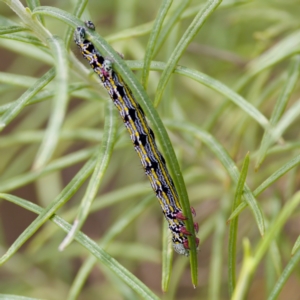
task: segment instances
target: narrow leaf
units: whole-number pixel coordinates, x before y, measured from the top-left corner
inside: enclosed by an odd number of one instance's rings
[[[64,118],[66,112],[68,97],[68,64],[67,53],[64,45],[59,38],[53,37],[49,42],[50,47],[52,52],[55,63],[56,76],[55,80],[56,86],[56,93],[54,101],[53,110],[51,113],[50,118],[45,134],[44,138],[40,147],[33,165],[33,169],[38,169],[46,165],[51,158],[56,147],[61,128]]]
[[[227,98],[242,109],[242,110],[256,121],[264,128],[271,131],[270,125],[268,119],[257,109],[254,106],[241,96],[221,82],[201,72],[184,67],[180,66],[177,66],[174,71],[175,74],[183,75],[196,81],[216,91]],[[127,61],[128,65],[134,70],[141,69],[143,68],[143,62],[135,61]],[[158,62],[151,62],[151,70],[164,70],[167,64]]]
[[[146,286],[130,272],[120,264],[93,241],[84,234],[80,232],[75,237],[76,241],[80,244],[96,257],[98,261],[105,265],[121,279],[126,283],[134,290],[144,299],[154,300],[159,300],[159,298]],[[40,215],[38,216],[46,215],[46,209],[43,210],[42,208],[35,204],[20,198],[10,195],[4,194],[0,194],[0,197],[16,204]],[[50,216],[48,217],[57,225],[63,230],[68,233],[71,229],[71,225],[58,216],[56,215]]]
[[[157,89],[156,98],[155,96],[154,104],[155,108],[160,103],[163,93],[168,82],[179,60],[187,47],[191,42],[199,31],[205,22],[210,16],[217,8],[222,1],[223,0],[208,0],[204,8],[198,13],[188,28],[183,35],[181,39],[171,55],[161,76]]]
[[[82,168],[73,178],[70,182],[58,196],[58,197],[51,202],[41,213],[22,233],[10,247],[6,253],[0,258],[0,265],[1,265],[11,258],[26,241],[47,221],[52,215],[72,197],[77,191],[91,173],[94,167],[96,159],[95,156],[89,160]]]
[[[300,161],[300,155],[299,155],[294,158],[288,162],[276,171],[270,176],[258,187],[254,190],[253,195],[256,197],[275,182],[281,177],[289,171],[298,165],[299,165]],[[234,218],[239,214],[247,207],[247,203],[243,202],[232,212],[232,213],[229,218],[228,221],[232,220]]]
[[[112,101],[107,104],[105,115],[106,115],[105,122],[103,137],[101,147],[97,159],[95,168],[84,196],[79,207],[77,216],[76,217],[72,229],[67,236],[63,241],[59,247],[61,251],[71,243],[77,233],[78,233],[87,217],[90,210],[91,205],[98,191],[100,185],[103,179],[111,157],[113,149],[116,139],[117,127],[116,116],[116,112]]]
[[[238,215],[235,219],[231,219],[229,232],[228,251],[228,270],[229,292],[230,296],[232,295],[235,287],[236,277],[236,244],[237,240],[238,222]],[[234,200],[232,206],[232,213],[240,203],[243,195],[243,191],[248,170],[249,162],[249,153],[247,153],[243,163],[239,179],[237,185]]]
[[[146,50],[145,54],[143,71],[141,79],[142,84],[145,90],[147,90],[147,86],[149,74],[149,71],[151,60],[153,56],[154,50],[157,40],[159,34],[163,23],[169,9],[173,2],[173,0],[163,0],[154,23],[149,39]]]
[[[233,181],[233,182],[237,184],[240,176],[236,166],[227,152],[219,142],[211,135],[209,133],[194,125],[189,123],[179,124],[175,121],[166,121],[167,126],[171,128],[176,129],[187,132],[195,137],[205,143],[216,156],[223,165],[226,170]],[[263,236],[265,231],[264,219],[263,214],[256,200],[249,187],[245,183],[244,190],[244,198],[246,202],[250,207],[254,216],[259,230],[261,235]]]
[[[277,124],[283,114],[286,107],[293,91],[298,81],[300,68],[300,56],[296,56],[291,62],[285,84],[279,97],[276,103],[270,119],[270,124],[273,126]],[[273,141],[273,137],[267,132],[265,132],[261,142],[260,148],[258,152],[258,156],[256,166],[255,168],[258,169],[261,164],[266,156],[269,147]]]
[[[22,110],[33,97],[50,82],[54,77],[55,73],[54,69],[51,69],[39,79],[12,105],[6,111],[1,117],[0,120],[0,131],[4,129]]]

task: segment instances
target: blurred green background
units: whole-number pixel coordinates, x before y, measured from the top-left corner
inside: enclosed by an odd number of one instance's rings
[[[192,286],[188,259],[174,254],[168,291],[162,293],[162,239],[165,222],[163,216],[120,118],[117,119],[117,140],[92,209],[81,230],[93,240],[105,242],[106,234],[115,226],[121,231],[104,246],[107,252],[141,281],[155,294],[163,299],[275,299],[276,283],[284,275],[279,299],[299,300],[299,252],[297,240],[299,233],[299,211],[296,207],[284,216],[280,215],[297,200],[299,187],[299,92],[300,40],[299,1],[293,0],[233,1],[224,1],[208,18],[193,40],[180,56],[179,64],[191,72],[197,71],[194,80],[183,74],[172,74],[157,110],[166,127],[182,171],[191,204],[196,209],[199,226],[200,250],[198,254],[198,288]],[[0,136],[0,192],[16,196],[45,208],[56,198],[102,144],[107,113],[106,106],[110,100],[71,39],[67,59],[60,65],[68,76],[68,96],[53,150],[39,168],[35,168],[55,109],[56,81],[52,81],[34,95],[14,114],[11,104],[22,97],[55,63],[50,54],[54,51],[36,32],[28,31],[13,32],[12,26],[23,26],[22,21],[4,1],[0,1],[0,124],[4,124]],[[78,279],[78,275],[90,255],[89,251],[75,241],[62,252],[57,249],[67,234],[48,220],[0,267],[0,293],[43,299],[139,299],[144,297],[137,294],[107,267],[99,262],[86,274],[87,279]],[[144,59],[151,30],[163,1],[114,0],[108,1],[88,1],[80,20],[93,20],[97,31],[117,52],[122,53],[137,77],[141,78],[141,68],[134,65]],[[154,51],[152,60],[166,63],[194,18],[210,1],[174,0],[169,9]],[[0,255],[4,254],[37,216],[17,204],[1,199],[0,206]],[[236,226],[237,238],[230,238],[230,228],[228,222],[235,197],[240,198],[242,191],[237,189],[238,175],[248,151],[250,163],[242,172],[246,177],[246,183],[257,201],[266,231],[263,245],[258,222],[249,206],[241,212]],[[72,224],[88,187],[89,177],[56,214]],[[68,25],[55,18],[43,16],[45,29],[64,40]],[[81,1],[41,1],[40,5],[58,8],[73,14]],[[162,71],[150,71],[147,94],[154,100]],[[245,278],[241,273],[247,241],[251,244],[251,256],[257,263],[252,269],[245,267]],[[210,136],[206,139],[176,127],[190,124]],[[144,205],[140,212],[123,229],[121,222],[139,205]],[[230,278],[230,256],[236,263],[236,281]],[[265,180],[270,180],[265,189],[255,193]],[[166,25],[177,14],[178,18],[166,31]],[[35,1],[20,1],[25,6],[34,5]],[[232,294],[234,284],[243,290]],[[293,272],[286,274],[286,266],[290,266]],[[265,131],[268,126],[273,129],[272,134]],[[236,244],[236,253],[229,247]],[[217,144],[223,152],[217,151]]]

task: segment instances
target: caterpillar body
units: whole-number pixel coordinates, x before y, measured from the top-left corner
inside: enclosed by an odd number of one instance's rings
[[[179,202],[179,198],[172,179],[168,171],[165,160],[156,145],[154,133],[147,123],[144,112],[119,74],[114,71],[112,66],[113,64],[111,60],[103,57],[86,37],[86,28],[81,26],[76,28],[74,35],[74,41],[80,49],[84,58],[88,60],[90,65],[98,76],[118,110],[129,133],[135,149],[141,161],[143,167],[153,189],[158,199],[165,217],[168,222],[172,237],[173,247],[176,252],[189,257],[189,245],[187,236],[196,234],[188,231],[185,226],[184,221],[186,218],[183,213]],[[89,29],[95,30],[95,26],[90,20],[85,23]],[[194,223],[195,232],[198,232],[198,224]],[[200,240],[195,236],[197,248]],[[195,210],[191,208],[193,215],[195,215]]]

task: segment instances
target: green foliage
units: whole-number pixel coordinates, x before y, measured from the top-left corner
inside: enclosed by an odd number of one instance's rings
[[[19,0],[0,0],[0,47],[3,69],[0,73],[0,197],[1,201],[0,252],[0,299],[218,299],[276,299],[294,290],[297,299],[299,282],[295,271],[300,259],[300,239],[295,219],[299,214],[299,132],[297,124],[300,112],[299,91],[299,6],[296,0],[260,1],[235,0],[89,1],[53,1],[52,6],[42,6],[39,0],[27,0],[25,7]],[[113,59],[115,70],[120,73],[145,112],[164,156],[180,197],[189,230],[193,227],[190,205],[195,208],[199,224],[200,252],[196,252],[194,239],[190,239],[191,251],[190,259],[173,254],[166,225],[148,182],[143,175],[130,141],[110,100],[89,67],[85,66],[73,42],[73,29],[90,19],[96,24],[96,32],[88,31],[89,38],[102,54]],[[132,60],[123,60],[116,51],[121,53]]]

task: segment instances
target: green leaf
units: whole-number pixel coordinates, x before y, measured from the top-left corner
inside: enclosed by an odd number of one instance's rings
[[[54,78],[55,73],[54,69],[51,69],[39,79],[12,105],[6,111],[1,117],[0,120],[0,131],[1,131],[18,115],[30,100]]]
[[[281,167],[270,176],[258,187],[254,190],[253,195],[256,197],[275,182],[281,177],[300,163],[300,155],[296,156],[296,157],[289,161]],[[239,214],[247,207],[247,203],[243,202],[233,211],[228,220],[232,220],[234,218]]]
[[[39,6],[41,7],[37,7],[32,13],[34,15],[44,15],[51,16],[58,19],[74,28],[78,27],[79,26],[83,26],[83,22],[71,14],[63,10],[59,9],[55,7],[45,6]]]
[[[40,1],[38,0],[26,0],[27,5],[30,9],[31,11],[35,9],[35,8],[40,6]],[[45,25],[44,20],[42,16],[37,16],[37,19],[44,25]]]
[[[164,21],[168,11],[173,2],[173,0],[163,0],[154,23],[148,42],[145,54],[143,71],[141,79],[142,84],[145,90],[147,90],[147,86],[149,74],[149,70],[154,51],[155,46]]]
[[[20,26],[14,25],[10,25],[12,26],[1,26],[0,31],[0,35],[1,35],[17,32],[29,30],[27,28]],[[2,39],[2,36],[1,37]]]
[[[55,94],[55,90],[54,92],[52,88],[51,90],[43,90],[37,93],[37,95],[31,98],[25,105],[26,106],[33,104],[38,103],[53,97]],[[87,87],[87,85],[85,84],[80,83],[78,84],[73,84],[69,85],[68,94],[73,95],[74,92],[81,90]],[[0,114],[2,114],[16,105],[17,100],[1,106],[0,107]],[[21,85],[23,84],[27,86],[27,84],[25,83],[21,83],[23,77],[25,78],[28,76],[17,76],[15,79],[13,75],[11,77],[13,81],[13,83],[17,85]],[[1,80],[1,73],[0,75],[0,82]],[[8,77],[10,77],[10,74],[8,74]],[[30,80],[30,77],[27,78]]]
[[[127,202],[137,197],[141,198],[150,193],[150,191],[152,196],[152,191],[148,190],[150,184],[135,184],[131,186],[123,188],[120,188],[111,192],[103,194],[100,196],[98,196],[92,204],[90,212],[96,212],[108,207],[112,207],[121,203]],[[56,227],[44,227],[36,233],[35,238],[39,241],[35,245],[30,247],[30,252],[33,253],[37,251],[38,245],[42,245],[47,243],[56,232],[59,229]],[[71,220],[75,217],[78,210],[76,206],[61,214],[66,221]]]
[[[162,229],[163,233],[162,238],[163,243],[162,244],[162,278],[161,287],[163,292],[165,293],[168,291],[169,287],[172,269],[173,252],[172,245],[170,241],[170,232],[168,226],[168,225],[165,221]]]
[[[300,192],[297,192],[284,206],[280,213],[277,217],[273,224],[269,227],[263,239],[261,239],[257,246],[251,259],[251,263],[246,263],[243,267],[232,298],[235,300],[244,298],[249,287],[251,278],[253,273],[258,266],[259,262],[260,262],[273,241],[275,237],[282,228],[289,218],[294,212],[297,207],[300,203]]]
[[[6,34],[0,37],[5,40],[6,39],[11,40],[18,41],[22,43],[27,43],[36,46],[42,50],[46,52],[47,52],[47,48],[45,46],[40,40],[33,36],[29,34],[25,34],[23,33],[21,34],[15,33],[11,34]]]
[[[236,166],[227,152],[217,140],[211,135],[205,131],[198,127],[192,124],[187,123],[179,124],[175,121],[166,121],[165,123],[168,127],[186,132],[192,135],[206,144],[215,155],[222,164],[226,170],[233,181],[233,182],[237,184],[240,176]],[[244,198],[247,204],[251,209],[256,221],[259,231],[263,237],[265,229],[264,222],[264,218],[261,210],[256,200],[248,186],[245,183],[244,190]]]
[[[295,87],[299,77],[300,61],[300,56],[296,56],[291,62],[285,84],[273,110],[270,120],[270,124],[273,126],[277,124],[283,114],[286,107],[293,91]],[[272,136],[267,132],[265,132],[261,142],[260,148],[258,152],[258,156],[256,166],[255,168],[258,169],[265,157],[269,147],[274,140]]]
[[[248,66],[248,70],[249,77],[252,77],[266,69],[272,66],[277,64],[283,60],[295,54],[299,53],[300,49],[300,30],[294,32],[282,39],[276,44],[265,52],[260,56],[251,61]]]
[[[163,93],[168,82],[179,60],[187,47],[191,42],[199,31],[205,22],[210,16],[217,8],[222,1],[223,0],[208,0],[204,8],[198,13],[188,28],[183,35],[181,39],[171,55],[161,76],[157,89],[156,96],[154,102],[155,108],[160,103]]]
[[[299,266],[300,256],[300,248],[298,248],[291,259],[290,259],[282,273],[278,279],[276,284],[267,299],[268,300],[273,300],[277,299],[280,293],[280,292],[286,283],[288,279],[292,273],[295,269],[295,268]]]
[[[92,175],[87,188],[84,196],[79,207],[77,215],[73,224],[72,230],[69,233],[59,247],[61,251],[65,249],[72,241],[81,228],[88,215],[92,203],[98,191],[99,187],[102,182],[110,160],[116,139],[117,128],[116,113],[113,102],[112,101],[107,104],[105,115],[106,115],[105,122],[103,137],[101,147],[97,159],[94,171]]]
[[[287,128],[299,117],[300,111],[300,101],[298,100],[290,107],[282,117],[278,123],[274,128],[273,132],[272,133],[272,137],[274,141],[279,139]]]
[[[69,97],[68,92],[68,64],[67,53],[64,45],[60,39],[54,36],[49,42],[50,47],[55,63],[56,76],[55,79],[56,86],[56,90],[53,107],[48,125],[46,130],[45,135],[34,162],[33,165],[33,169],[39,169],[47,164],[53,155],[57,144],[60,132],[64,119],[67,107]]]
[[[14,74],[6,72],[0,72],[0,82],[18,86],[23,87],[30,88],[36,88],[37,85],[40,85],[41,79],[38,79],[34,77],[22,75]],[[49,77],[49,73],[47,72],[44,76],[43,74],[42,78],[45,77],[47,73],[48,78]],[[53,69],[52,71],[52,78],[53,78],[55,74]]]
[[[95,152],[95,148],[91,148],[93,149],[88,149],[80,150],[76,152],[59,158],[50,163],[45,167],[41,169],[37,170],[33,170],[23,174],[15,176],[1,182],[0,183],[0,190],[3,192],[7,192],[17,188],[25,185],[43,176],[52,172],[66,168],[66,167],[74,165],[87,159]]]
[[[220,295],[222,283],[223,260],[223,256],[225,245],[225,240],[226,226],[224,226],[226,222],[226,214],[227,216],[229,205],[228,207],[229,202],[228,195],[225,194],[220,201],[220,208],[215,219],[215,226],[213,236],[213,241],[212,250],[211,254],[212,258],[210,261],[209,284],[208,291],[208,299],[215,300],[220,299],[221,295]]]
[[[37,61],[43,62],[48,65],[51,66],[53,65],[53,60],[51,56],[50,54],[49,56],[49,49],[44,46],[40,47],[36,47],[36,45],[41,43],[35,43],[35,45],[34,45],[30,43],[31,39],[27,40],[29,39],[24,40],[24,42],[19,42],[20,38],[14,39],[16,40],[2,38],[1,41],[1,46],[6,49],[14,53],[16,53],[22,56],[31,58]],[[37,40],[32,40],[35,41]]]
[[[122,213],[122,217],[118,219],[103,237],[100,242],[100,246],[104,249],[106,249],[112,241],[114,239],[119,235],[137,218],[153,203],[153,195],[147,197],[143,200],[138,203],[134,208],[130,207],[125,213]],[[79,270],[72,285],[68,296],[68,300],[77,299],[80,292],[83,287],[85,282],[87,279],[97,261],[96,257],[90,256],[84,263]],[[124,252],[121,248],[118,252]]]
[[[44,131],[40,130],[34,131],[24,131],[21,133],[12,134],[7,136],[0,137],[0,148],[7,148],[15,145],[40,143],[44,136]],[[63,140],[67,141],[72,140],[79,140],[95,142],[100,142],[102,138],[101,139],[102,134],[100,130],[92,129],[86,129],[82,128],[77,130],[62,130],[59,139],[63,141]]]
[[[292,256],[294,256],[296,252],[297,252],[299,247],[300,247],[300,237],[299,235],[295,243],[291,252]]]
[[[174,73],[185,76],[194,80],[216,91],[227,98],[242,109],[246,113],[256,121],[264,128],[271,131],[269,122],[265,116],[249,102],[224,84],[201,72],[184,67],[180,66],[177,66],[174,71]],[[164,70],[166,66],[166,63],[156,62],[151,62],[151,70]],[[143,68],[143,63],[138,61],[127,61],[128,65],[134,70]]]
[[[166,40],[168,35],[171,33],[174,28],[176,24],[183,17],[183,13],[187,11],[187,7],[191,4],[191,0],[183,0],[179,2],[176,8],[171,12],[162,29],[156,44],[155,50],[154,54],[156,55],[159,51],[162,45]],[[193,9],[192,16],[198,10]]]
[[[154,299],[158,300],[159,298],[154,294],[140,281],[131,273],[101,248],[93,241],[84,234],[80,232],[77,232],[75,239],[79,243],[97,258],[97,260],[106,266],[141,296],[145,299],[153,300]],[[43,209],[33,203],[17,197],[11,195],[5,194],[0,194],[0,197],[16,204],[40,215],[37,219],[41,216],[47,214],[47,209]],[[67,233],[71,230],[71,225],[58,216],[56,215],[49,215],[48,217],[57,225]]]
[[[63,190],[40,214],[22,233],[10,247],[6,253],[0,258],[0,265],[4,263],[11,258],[16,251],[42,226],[53,214],[71,198],[90,175],[94,167],[96,160],[95,156],[89,160],[73,178],[67,186]],[[16,204],[21,205],[21,202],[17,202]]]
[[[235,287],[236,277],[236,247],[238,227],[238,216],[230,221],[229,237],[228,246],[228,270],[229,292],[230,296],[232,295]],[[241,171],[239,179],[237,185],[234,200],[232,204],[232,213],[241,202],[242,197],[245,183],[248,171],[249,161],[249,153],[247,153],[244,160]]]

